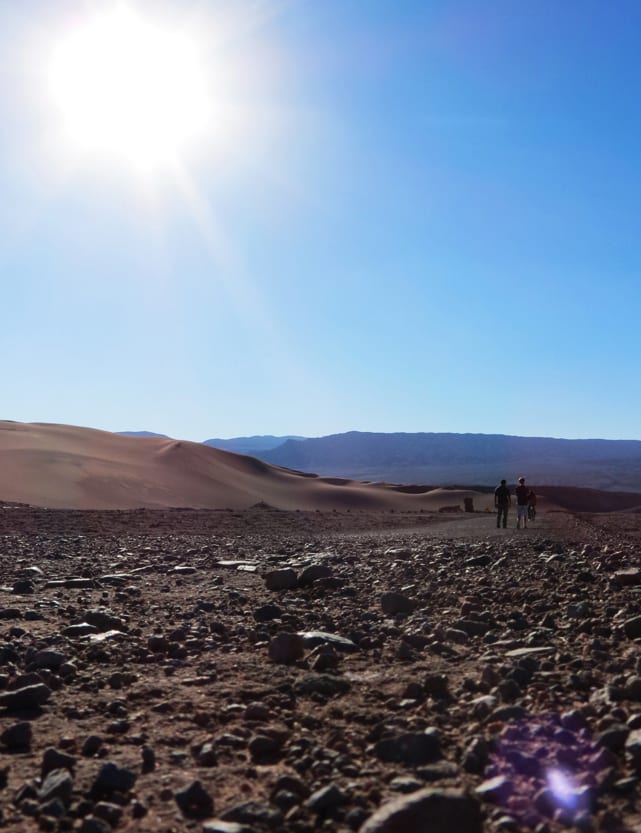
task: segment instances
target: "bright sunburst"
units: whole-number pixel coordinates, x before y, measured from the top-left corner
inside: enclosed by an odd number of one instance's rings
[[[67,139],[79,150],[119,156],[140,167],[152,167],[178,159],[195,141],[206,135],[211,116],[210,95],[207,86],[207,74],[195,43],[187,35],[156,25],[123,6],[85,22],[68,34],[58,43],[53,56],[50,78],[53,95],[61,114]]]

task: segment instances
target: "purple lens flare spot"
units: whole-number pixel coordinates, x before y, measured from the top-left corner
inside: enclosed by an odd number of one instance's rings
[[[546,779],[549,790],[551,791],[559,805],[568,810],[576,810],[578,803],[578,797],[574,783],[568,774],[559,769],[550,769],[546,775]]]

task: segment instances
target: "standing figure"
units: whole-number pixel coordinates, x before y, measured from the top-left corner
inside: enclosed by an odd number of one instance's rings
[[[497,520],[496,525],[498,529],[501,525],[501,519],[503,528],[506,528],[507,524],[507,518],[509,506],[511,505],[511,496],[510,491],[506,484],[506,480],[502,479],[500,485],[495,489],[494,496],[495,507],[497,510]]]
[[[519,485],[516,487],[515,492],[517,500],[517,521],[516,528],[527,528],[528,508],[528,502],[529,490],[525,485],[525,478],[520,477],[518,481]]]
[[[536,494],[533,490],[530,490],[528,496],[528,520],[534,521],[536,517],[536,505],[537,501]]]

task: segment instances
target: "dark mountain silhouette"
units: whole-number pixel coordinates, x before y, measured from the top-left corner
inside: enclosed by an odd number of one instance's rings
[[[222,439],[214,438],[204,441],[204,444],[219,449],[252,456],[261,456],[262,453],[280,446],[284,443],[290,440],[302,440],[306,438],[298,436],[284,436],[260,435],[261,436],[240,437],[228,439]]]
[[[440,433],[373,433],[356,431],[318,438],[298,440],[291,439],[270,450],[253,452],[270,463],[320,475],[399,483],[478,484],[493,485],[503,477],[513,483],[522,474],[532,483],[555,485],[572,485],[604,490],[641,491],[641,441],[589,439],[577,440],[499,435]]]

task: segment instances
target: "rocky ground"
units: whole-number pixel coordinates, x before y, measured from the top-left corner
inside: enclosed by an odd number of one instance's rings
[[[548,513],[527,530],[496,530],[492,516],[345,512],[285,513],[258,507],[246,512],[64,512],[6,506],[0,514],[0,827],[13,831],[191,831],[211,833],[311,833],[317,831],[380,833],[480,833],[484,831],[641,831],[641,587],[639,515],[588,516]]]

